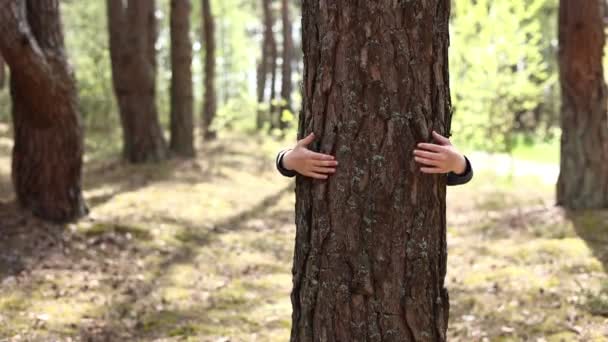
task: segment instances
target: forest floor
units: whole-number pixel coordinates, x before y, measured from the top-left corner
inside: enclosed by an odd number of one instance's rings
[[[16,210],[10,185],[10,139],[0,137],[0,341],[288,341],[291,317],[291,266],[295,231],[293,182],[275,174],[272,157],[279,145],[244,136],[233,136],[205,146],[196,160],[172,160],[160,165],[131,166],[116,159],[87,161],[85,173],[85,194],[91,210],[90,216],[77,223],[63,226],[44,223]],[[594,212],[570,216],[553,206],[553,185],[533,174],[504,174],[483,165],[494,165],[479,155],[472,160],[478,171],[472,184],[448,190],[448,236],[449,258],[447,285],[451,297],[449,341],[608,341],[608,213]]]

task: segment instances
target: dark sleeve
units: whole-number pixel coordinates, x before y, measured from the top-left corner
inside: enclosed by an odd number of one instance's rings
[[[286,153],[290,151],[290,149],[286,149],[281,151],[277,154],[276,161],[276,167],[277,169],[283,176],[288,177],[295,177],[297,174],[297,172],[290,170],[286,169],[283,165],[283,158]]]
[[[448,173],[447,180],[447,185],[449,186],[462,185],[468,183],[473,177],[473,170],[470,162],[468,158],[465,156],[466,163],[466,167],[465,171],[461,174],[457,174],[452,172]]]

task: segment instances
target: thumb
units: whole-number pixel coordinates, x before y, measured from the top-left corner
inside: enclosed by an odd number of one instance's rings
[[[451,145],[451,143],[449,139],[441,135],[435,131],[432,132],[434,133],[432,133],[435,140],[441,145]]]
[[[315,138],[315,134],[314,133],[310,133],[309,135],[299,141],[298,141],[297,145],[301,147],[305,147],[312,143],[313,142]]]

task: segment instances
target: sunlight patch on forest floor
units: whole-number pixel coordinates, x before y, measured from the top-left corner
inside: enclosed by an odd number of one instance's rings
[[[92,210],[90,217],[76,224],[59,227],[43,223],[24,214],[15,214],[11,204],[0,205],[0,220],[9,224],[0,244],[0,312],[0,337],[17,341],[72,338],[90,341],[288,341],[291,318],[291,266],[295,231],[293,182],[276,175],[271,158],[279,147],[277,143],[254,144],[245,137],[233,136],[200,149],[197,160],[172,160],[160,165],[131,166],[116,160],[93,160],[86,165],[85,194]],[[608,280],[605,272],[608,262],[608,217],[600,212],[572,218],[552,206],[553,188],[532,175],[508,177],[482,169],[470,185],[449,189],[448,224],[449,263],[447,281],[451,305],[449,341],[561,341],[608,341]]]

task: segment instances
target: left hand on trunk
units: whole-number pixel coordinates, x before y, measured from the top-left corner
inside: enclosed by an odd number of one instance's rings
[[[433,131],[433,137],[437,144],[427,143],[419,143],[418,148],[414,150],[415,161],[422,165],[421,172],[429,174],[447,173],[452,172],[458,174],[464,173],[466,169],[466,159],[452,144],[449,139]]]

